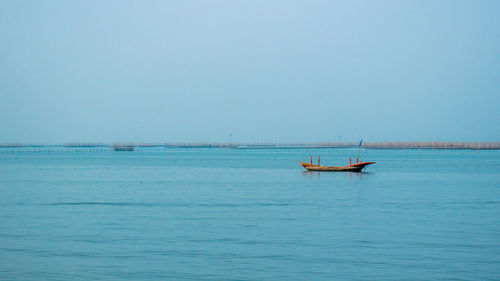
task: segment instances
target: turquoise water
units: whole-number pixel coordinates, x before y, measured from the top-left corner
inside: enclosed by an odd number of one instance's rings
[[[356,157],[357,149],[298,149],[256,150],[151,148],[130,152],[87,152],[81,151],[23,152],[0,149],[0,280],[500,280],[500,151],[392,150],[361,150],[361,160],[378,162],[363,173],[305,173],[297,162],[321,155],[322,165],[347,165],[349,156]]]

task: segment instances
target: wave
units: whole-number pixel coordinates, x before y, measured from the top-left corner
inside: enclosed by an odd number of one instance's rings
[[[127,207],[125,206],[144,207],[260,207],[273,207],[288,206],[307,205],[311,205],[302,203],[301,204],[288,202],[263,202],[241,203],[193,203],[171,202],[99,202],[83,201],[81,202],[64,202],[42,203],[22,203],[14,204],[20,206],[25,205],[48,206],[120,206]]]

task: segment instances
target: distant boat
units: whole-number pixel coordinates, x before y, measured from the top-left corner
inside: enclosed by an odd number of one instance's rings
[[[301,161],[300,163],[303,167],[309,171],[321,171],[340,172],[344,171],[345,172],[361,172],[362,169],[366,166],[377,163],[375,162],[359,162],[360,149],[363,141],[363,139],[362,138],[359,144],[358,155],[356,159],[356,164],[351,164],[351,157],[349,160],[350,165],[348,166],[321,166],[320,163],[320,157],[318,157],[318,164],[316,165],[312,163],[312,156],[310,163],[305,162]]]
[[[114,151],[134,151],[134,146],[132,145],[114,145]]]
[[[317,165],[301,161],[300,163],[302,167],[303,167],[309,171],[324,171],[339,172],[343,171],[350,172],[361,172],[361,171],[365,166],[370,165],[375,163],[377,162],[363,162],[346,166],[327,166]]]

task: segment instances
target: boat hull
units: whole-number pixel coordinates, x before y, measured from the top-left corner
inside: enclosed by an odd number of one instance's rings
[[[309,163],[303,162],[301,162],[301,166],[302,166],[309,171],[314,171],[335,172],[361,172],[363,168],[371,164],[373,164],[376,162],[364,162],[347,166],[329,166],[313,165]]]

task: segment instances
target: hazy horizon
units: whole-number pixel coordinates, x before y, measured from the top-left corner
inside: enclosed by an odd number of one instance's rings
[[[500,113],[500,1],[251,1],[247,2],[213,1],[1,1],[0,6],[0,116],[0,143],[85,143],[144,142],[149,143],[188,142],[227,143],[231,134],[233,143],[269,142],[278,143],[307,142],[338,142],[341,135],[342,142],[369,141],[433,141],[488,142],[500,141]]]

